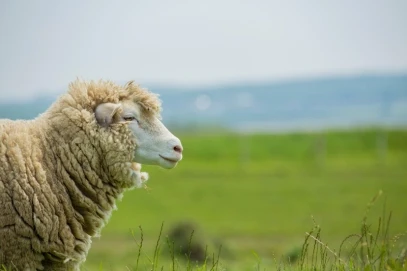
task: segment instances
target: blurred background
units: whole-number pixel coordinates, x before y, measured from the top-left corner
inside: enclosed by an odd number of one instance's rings
[[[381,200],[368,212],[372,224],[376,223],[385,206],[387,212],[393,211],[390,235],[395,235],[407,231],[407,2],[403,0],[281,1],[189,1],[185,0],[119,1],[4,1],[0,2],[0,118],[32,119],[42,112],[78,77],[85,79],[109,79],[122,84],[132,79],[159,95],[163,102],[163,122],[182,140],[185,151],[183,161],[171,171],[149,166],[143,168],[150,173],[148,188],[127,192],[99,239],[95,239],[84,270],[99,270],[103,265],[108,270],[127,270],[126,266],[134,266],[142,227],[145,255],[152,255],[162,225],[162,251],[167,237],[176,240],[176,248],[185,247],[193,230],[194,260],[201,261],[206,247],[210,255],[222,249],[220,257],[226,267],[236,270],[254,266],[259,256],[266,264],[276,259],[290,257],[293,262],[298,255],[306,232],[316,224],[320,225],[326,242],[336,248],[346,236],[358,232],[369,200],[380,191],[384,191]],[[406,239],[401,238],[395,246],[406,247]]]

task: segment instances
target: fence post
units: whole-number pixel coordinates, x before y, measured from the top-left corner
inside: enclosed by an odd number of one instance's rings
[[[325,165],[326,155],[326,138],[324,133],[318,133],[315,142],[315,153],[316,161],[317,165],[321,167]]]
[[[376,143],[377,152],[378,158],[379,163],[383,165],[384,164],[386,163],[387,154],[388,142],[388,135],[386,131],[384,130],[379,130],[377,134]]]

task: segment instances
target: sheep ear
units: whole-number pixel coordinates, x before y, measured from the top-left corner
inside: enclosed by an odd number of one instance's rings
[[[95,111],[95,116],[98,123],[100,125],[104,127],[108,127],[109,126],[113,123],[115,115],[121,107],[121,105],[120,104],[110,103],[104,103],[99,105],[98,105]]]

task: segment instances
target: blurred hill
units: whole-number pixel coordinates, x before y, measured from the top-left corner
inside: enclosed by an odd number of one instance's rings
[[[235,84],[197,88],[179,88],[172,86],[163,86],[145,85],[152,91],[158,93],[163,101],[163,121],[170,126],[182,129],[192,129],[201,127],[214,126],[243,131],[268,131],[307,130],[329,128],[348,128],[360,126],[407,126],[407,75],[377,76],[338,77],[269,83],[265,82]],[[42,112],[58,97],[52,96],[40,97],[34,100],[21,102],[16,101],[0,102],[0,118],[23,119],[30,119]]]

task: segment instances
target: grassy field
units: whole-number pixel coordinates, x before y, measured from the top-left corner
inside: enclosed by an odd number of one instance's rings
[[[264,267],[271,266],[271,261],[297,252],[302,245],[305,235],[316,223],[322,228],[321,236],[330,247],[337,248],[342,240],[350,234],[359,232],[368,202],[382,189],[383,195],[370,210],[367,223],[375,225],[385,206],[387,213],[392,212],[389,234],[393,236],[407,231],[407,131],[400,130],[396,131],[361,130],[341,132],[336,131],[313,134],[300,133],[284,135],[270,135],[266,134],[242,135],[224,133],[200,135],[188,134],[179,134],[184,146],[184,160],[174,169],[169,171],[154,167],[143,167],[151,174],[147,189],[140,189],[127,192],[102,233],[102,237],[94,242],[84,270],[129,270],[136,262],[140,232],[139,225],[143,230],[143,257],[140,266],[148,266],[148,259],[153,253],[161,225],[164,221],[162,237],[164,250],[166,237],[171,228],[181,222],[190,222],[197,226],[194,236],[208,245],[211,255],[222,244],[221,262],[227,270],[253,270],[257,262],[255,254],[261,259]],[[407,239],[402,236],[395,246],[407,247]],[[163,252],[163,260],[165,267],[171,260]]]

